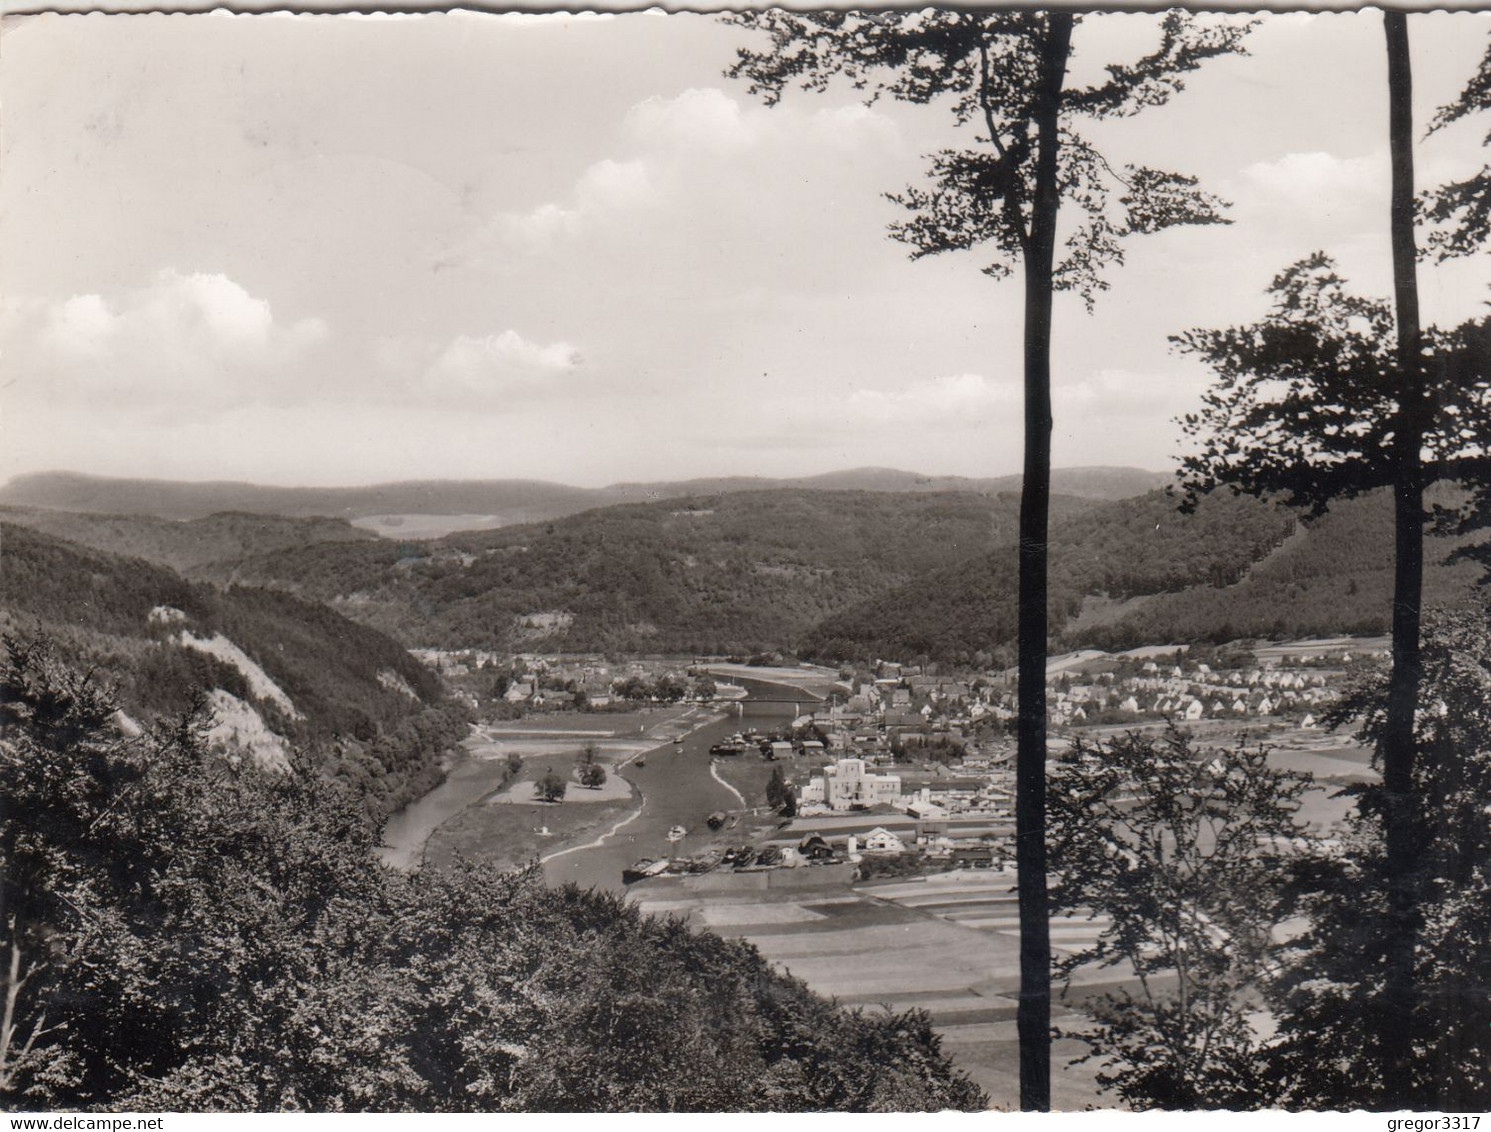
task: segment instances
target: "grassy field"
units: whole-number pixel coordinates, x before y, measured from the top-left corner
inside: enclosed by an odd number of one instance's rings
[[[720,777],[741,793],[748,807],[757,807],[766,805],[765,790],[775,764],[762,759],[753,751],[741,756],[717,759],[715,766]],[[783,774],[790,774],[791,766],[783,763]]]
[[[719,712],[693,705],[610,713],[570,713],[483,725],[463,745],[469,757],[452,770],[445,783],[391,819],[385,832],[384,859],[399,867],[448,864],[457,854],[509,867],[592,841],[636,809],[641,802],[633,786],[616,772],[624,764],[651,801],[666,811],[656,822],[638,822],[603,873],[619,889],[621,869],[640,855],[657,852],[670,825],[677,822],[703,830],[704,817],[713,809],[733,808],[733,800],[708,774],[707,745],[719,738]],[[570,780],[567,801],[552,806],[532,799],[531,782],[550,768]],[[570,777],[578,757],[592,745],[609,778],[598,792],[582,787]],[[648,770],[630,760],[643,753],[653,756],[655,769]],[[685,737],[692,755],[682,764],[684,746],[670,741],[675,736]],[[516,777],[505,769],[512,754],[522,761]],[[597,877],[578,874],[561,877],[596,884]],[[564,857],[565,867],[573,874],[578,860]],[[638,846],[637,834],[655,834]],[[682,809],[670,808],[668,800],[681,800]]]
[[[457,855],[506,867],[518,866],[572,844],[581,843],[603,834],[635,807],[631,797],[624,800],[585,803],[483,804],[468,807],[432,833],[425,850],[426,865],[437,867],[449,865]]]
[[[671,706],[620,712],[573,712],[535,715],[515,720],[481,724],[481,729],[498,740],[505,735],[523,735],[580,733],[624,739],[633,738],[678,718],[692,710],[684,706]]]

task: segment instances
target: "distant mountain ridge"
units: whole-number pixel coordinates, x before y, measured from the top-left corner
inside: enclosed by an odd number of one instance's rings
[[[722,477],[651,483],[622,483],[591,489],[544,481],[512,479],[482,481],[430,480],[329,488],[275,487],[228,481],[195,482],[90,476],[71,472],[45,472],[17,476],[0,488],[0,505],[105,515],[142,515],[174,520],[197,520],[225,511],[299,518],[318,516],[355,520],[378,516],[439,515],[488,518],[486,528],[545,521],[612,504],[786,488],[830,491],[1003,493],[1020,489],[1019,475],[988,478],[925,475],[893,469],[868,467],[802,477]],[[1170,474],[1123,467],[1080,467],[1053,470],[1052,492],[1091,499],[1114,500],[1136,496],[1168,482]]]
[[[511,511],[512,521],[539,520],[595,506],[593,491],[559,484],[521,480],[479,481],[413,481],[344,488],[279,487],[227,481],[196,482],[87,476],[69,472],[46,472],[15,477],[0,489],[0,504],[97,514],[138,515],[189,521],[224,512],[277,515],[292,518],[325,517],[349,519],[380,514],[489,514]]]

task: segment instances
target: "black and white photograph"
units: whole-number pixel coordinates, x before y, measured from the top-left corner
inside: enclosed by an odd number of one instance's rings
[[[1365,1113],[1376,1132],[1491,1132],[1491,977],[1491,10],[978,6],[684,10],[84,11],[7,0],[0,35],[0,1101],[7,1114],[172,1114],[126,1128],[188,1132],[193,1114],[394,1113]]]

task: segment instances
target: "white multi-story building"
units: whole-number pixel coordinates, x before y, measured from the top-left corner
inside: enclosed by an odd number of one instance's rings
[[[897,775],[875,774],[867,772],[865,759],[846,758],[824,768],[824,775],[812,777],[800,796],[800,803],[827,805],[831,810],[844,811],[857,806],[868,807],[880,804],[899,805],[901,792],[901,778]]]

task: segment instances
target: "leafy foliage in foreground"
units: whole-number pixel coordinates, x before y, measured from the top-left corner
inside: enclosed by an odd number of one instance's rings
[[[1344,852],[1301,880],[1300,901],[1313,926],[1283,953],[1290,973],[1276,990],[1281,1037],[1272,1053],[1273,1070],[1285,1085],[1284,1102],[1302,1108],[1481,1110],[1491,1105],[1491,903],[1491,614],[1485,609],[1425,620],[1423,706],[1417,719],[1414,776],[1413,896],[1416,911],[1413,995],[1408,1011],[1391,1008],[1384,990],[1388,917],[1387,864],[1382,835],[1384,788],[1377,782],[1360,789]],[[1385,722],[1385,672],[1367,677],[1338,707],[1339,720],[1365,717],[1362,740],[1373,743]],[[1408,1030],[1414,1054],[1407,1076],[1386,1072],[1380,1038],[1386,1021]]]
[[[1093,961],[1140,977],[1136,991],[1087,1002],[1095,1026],[1074,1035],[1105,1061],[1100,1081],[1137,1107],[1476,1111],[1491,1104],[1491,820],[1491,612],[1480,610],[1430,616],[1425,623],[1423,704],[1416,729],[1413,989],[1406,1011],[1386,992],[1391,910],[1382,826],[1385,790],[1380,781],[1352,787],[1357,803],[1340,838],[1301,837],[1293,813],[1304,781],[1268,767],[1260,751],[1200,752],[1183,735],[1126,737],[1056,767],[1051,790],[1052,859],[1062,877],[1052,896],[1061,907],[1086,908],[1111,918],[1095,946],[1067,962],[1068,969]],[[1367,672],[1335,711],[1335,723],[1364,718],[1361,740],[1372,745],[1385,717],[1385,672]],[[1406,1031],[1412,1053],[1406,1073],[1394,1071],[1382,1036],[1389,1025]],[[1254,1027],[1253,1015],[1272,1017],[1273,1027]],[[1276,929],[1289,920],[1299,929],[1291,935]]]
[[[1162,737],[1132,733],[1095,747],[1080,743],[1052,772],[1049,814],[1054,905],[1109,918],[1096,943],[1057,965],[1064,976],[1092,963],[1138,980],[1134,992],[1108,993],[1085,1004],[1096,1024],[1076,1034],[1104,1064],[1097,1081],[1137,1108],[1255,1108],[1270,1096],[1258,1059],[1260,1043],[1249,1024],[1246,1002],[1266,982],[1273,931],[1287,916],[1283,887],[1294,848],[1305,832],[1296,815],[1309,778],[1269,767],[1264,749],[1197,750],[1188,735],[1174,728]]]
[[[32,646],[13,644],[0,679],[0,873],[4,883],[5,958],[16,957],[15,1041],[0,1049],[0,1103],[11,1108],[136,1108],[173,1111],[336,1110],[928,1109],[981,1107],[983,1095],[948,1065],[924,1014],[873,1017],[840,1010],[772,971],[753,947],[645,916],[605,894],[545,888],[533,872],[503,874],[479,869],[405,877],[375,863],[371,826],[351,802],[301,765],[280,776],[241,770],[205,751],[193,716],[125,740],[106,726],[116,704],[106,690]]]

